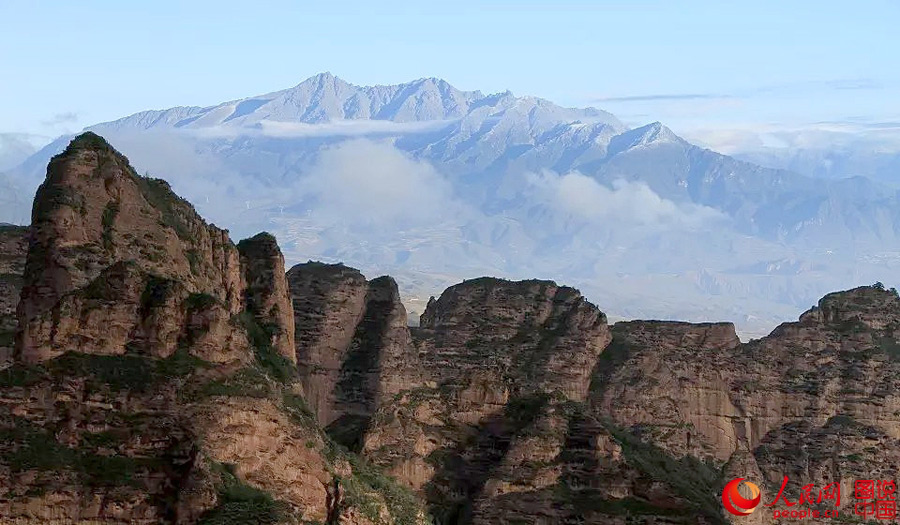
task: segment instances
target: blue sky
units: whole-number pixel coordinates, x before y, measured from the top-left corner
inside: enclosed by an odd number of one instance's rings
[[[393,83],[429,76],[441,77],[460,88],[536,95],[567,105],[603,107],[634,124],[661,119],[680,133],[691,129],[794,126],[822,122],[852,123],[859,126],[900,121],[900,2],[759,1],[753,2],[584,1],[530,2],[467,1],[437,2],[165,1],[144,2],[4,0],[0,6],[0,131],[54,135],[142,110],[180,105],[207,105],[288,87],[325,70],[356,84]]]

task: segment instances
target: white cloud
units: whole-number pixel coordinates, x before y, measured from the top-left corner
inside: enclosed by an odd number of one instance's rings
[[[693,204],[679,204],[661,197],[643,182],[615,181],[612,188],[606,187],[594,179],[577,172],[561,175],[546,171],[540,174],[528,174],[527,179],[547,205],[561,213],[587,221],[615,221],[616,227],[627,226],[641,226],[657,228],[680,227],[697,227],[711,220],[722,218],[721,214],[714,209]]]
[[[456,120],[408,122],[397,122],[385,120],[338,120],[316,124],[292,122],[262,121],[260,131],[264,136],[279,137],[298,137],[319,136],[356,137],[375,134],[398,135],[418,133],[443,129]]]
[[[375,135],[396,136],[420,133],[438,130],[453,124],[457,120],[439,120],[412,122],[397,122],[385,120],[359,120],[337,120],[319,123],[287,122],[263,120],[251,126],[220,125],[183,131],[207,138],[232,138],[240,136],[260,136],[278,138],[324,137],[344,137],[349,138]]]
[[[312,197],[315,201],[314,210],[319,215],[327,215],[342,222],[363,224],[404,222],[419,225],[450,217],[456,207],[450,185],[430,164],[412,159],[388,143],[361,139],[356,139],[343,142],[323,150],[313,168],[299,180],[295,190],[302,196]]]

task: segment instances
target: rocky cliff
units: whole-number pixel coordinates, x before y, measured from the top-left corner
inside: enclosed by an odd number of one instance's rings
[[[464,282],[445,291],[439,299],[430,301],[412,338],[422,361],[423,379],[379,408],[372,427],[365,437],[365,452],[371,459],[426,496],[439,523],[471,522],[476,503],[496,491],[495,480],[510,463],[537,462],[554,454],[558,444],[521,442],[519,438],[537,425],[552,425],[554,411],[568,403],[582,403],[587,396],[592,366],[611,338],[604,315],[575,290],[546,281],[514,282],[485,278]]]
[[[295,366],[294,319],[282,255],[273,237],[263,233],[234,246],[226,232],[206,223],[163,182],[138,176],[124,157],[98,136],[88,133],[77,138],[50,163],[46,180],[37,192],[24,267],[20,263],[24,232],[4,229],[0,260],[5,274],[19,275],[23,285],[17,308],[18,331],[14,362],[0,371],[0,521],[6,523],[243,523],[416,524],[425,518],[415,497],[324,434],[305,405]],[[19,290],[1,290],[5,314]]]
[[[63,153],[51,159],[45,180],[36,193],[21,301],[18,305],[20,358],[33,364],[72,350],[95,354],[120,354],[130,350],[165,358],[175,351],[193,315],[203,316],[211,331],[229,332],[221,326],[244,308],[244,281],[238,252],[225,231],[205,223],[187,202],[174,195],[164,181],[137,176],[129,161],[98,136],[88,133],[75,138]],[[246,343],[242,349],[235,348],[234,357],[247,351]],[[218,359],[218,351],[204,356]],[[188,301],[201,296],[210,300]]]
[[[330,265],[311,262],[294,266],[287,274],[291,289],[295,319],[298,367],[304,390],[320,424],[336,439],[353,449],[359,449],[374,411],[399,392],[415,384],[420,373],[417,354],[411,343],[405,308],[401,303],[396,283],[390,277],[381,277],[368,281],[356,270],[340,265]]]
[[[841,486],[841,516],[852,522],[854,480],[900,478],[900,296],[874,285],[831,294],[795,322],[782,324],[765,338],[741,344],[732,324],[634,320],[609,326],[605,315],[576,290],[547,281],[479,278],[453,286],[428,304],[417,328],[409,328],[395,282],[388,276],[369,280],[351,267],[310,262],[287,271],[275,238],[265,232],[234,245],[225,231],[208,224],[163,182],[138,176],[122,156],[97,135],[84,134],[52,161],[36,197],[31,228],[0,227],[0,392],[0,521],[20,523],[317,523],[329,525],[608,524],[768,524],[777,521],[764,511],[736,519],[724,513],[719,499],[726,480],[744,476],[759,484],[768,503],[788,476],[787,497],[795,502],[804,484]]]
[[[7,366],[12,358],[17,323],[15,314],[22,286],[22,280],[27,252],[28,240],[27,236],[28,228],[10,225],[0,225],[0,368]]]

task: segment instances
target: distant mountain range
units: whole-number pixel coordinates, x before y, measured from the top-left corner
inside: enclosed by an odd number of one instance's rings
[[[266,228],[277,236],[290,263],[310,259],[347,262],[371,275],[387,272],[397,277],[409,309],[420,312],[429,295],[460,279],[484,274],[517,278],[538,276],[578,285],[591,300],[615,316],[715,320],[732,317],[744,335],[761,335],[781,320],[793,318],[828,290],[890,280],[900,265],[898,190],[866,179],[823,180],[780,169],[766,168],[692,145],[658,122],[631,129],[605,110],[563,108],[540,98],[463,91],[432,77],[394,86],[355,86],[325,72],[286,90],[205,107],[181,107],[140,113],[87,128],[106,137],[141,170],[166,179],[206,215],[241,236]],[[49,159],[66,145],[71,137],[61,137],[7,173],[0,213],[0,221],[25,223],[26,207]]]

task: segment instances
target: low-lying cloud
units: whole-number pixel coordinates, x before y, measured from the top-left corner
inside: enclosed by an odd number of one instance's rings
[[[347,138],[379,136],[396,136],[437,131],[453,124],[457,120],[440,120],[405,122],[361,119],[359,120],[335,120],[319,123],[287,122],[263,120],[249,126],[223,125],[183,130],[189,133],[208,138],[234,138],[239,136],[281,138],[332,137],[343,137]]]
[[[722,218],[722,214],[714,209],[690,203],[679,204],[661,197],[643,182],[615,181],[610,189],[592,178],[577,172],[561,175],[546,171],[540,174],[528,174],[527,179],[547,205],[559,212],[587,221],[610,221],[617,226],[639,226],[657,228],[684,227],[698,227],[712,220]]]
[[[373,223],[415,223],[431,222],[445,218],[447,210],[454,206],[452,187],[430,164],[412,159],[388,143],[358,139],[343,142],[324,149],[310,171],[298,180],[294,190],[299,196],[313,198],[316,213],[346,222]]]

